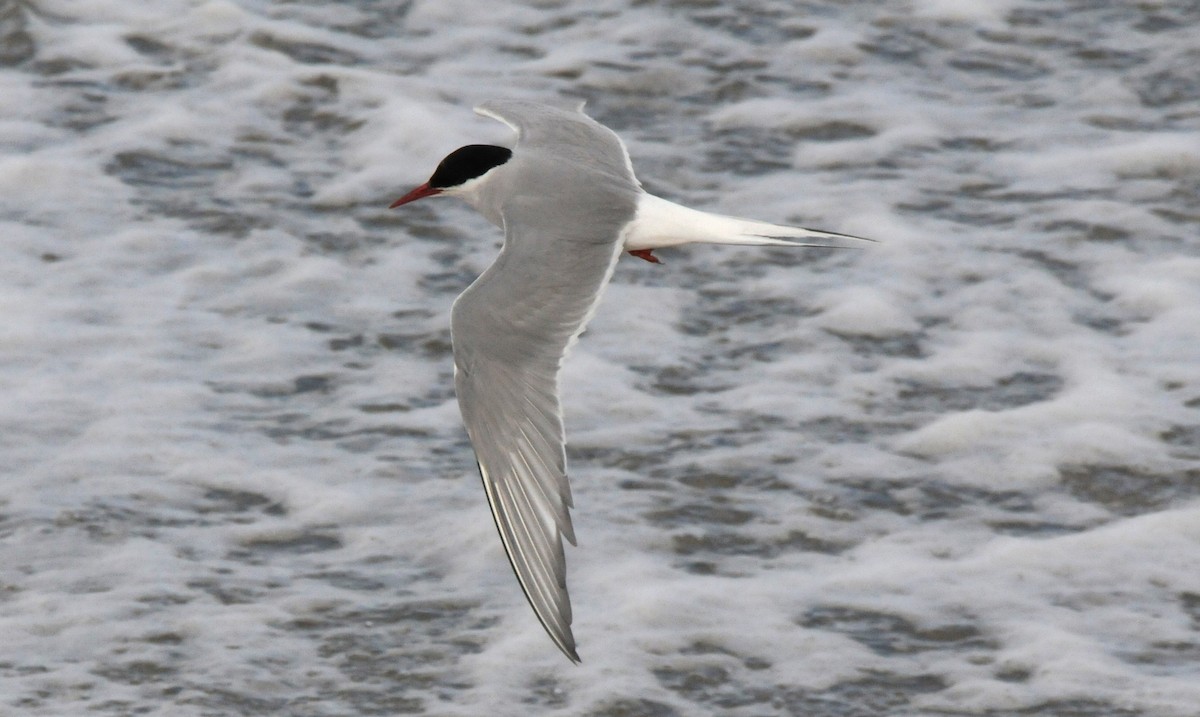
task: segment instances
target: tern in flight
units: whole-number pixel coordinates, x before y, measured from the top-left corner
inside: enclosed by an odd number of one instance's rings
[[[517,132],[515,146],[467,145],[447,155],[427,181],[391,204],[391,209],[428,196],[459,196],[505,232],[498,258],[455,300],[450,316],[457,397],[495,524],[514,572],[534,612],[554,643],[574,662],[580,661],[573,636],[562,538],[576,542],[569,511],[572,501],[566,470],[564,426],[558,388],[559,369],[567,353],[592,316],[622,252],[659,264],[652,250],[690,243],[808,247],[846,247],[870,241],[847,235],[729,217],[690,209],[647,193],[635,177],[628,152],[617,134],[582,113],[525,101],[488,100],[475,111],[506,124]]]

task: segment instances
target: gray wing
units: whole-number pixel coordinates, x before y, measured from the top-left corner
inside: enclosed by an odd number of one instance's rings
[[[505,106],[488,103],[489,110],[522,133],[512,162],[527,161],[512,168],[521,191],[502,207],[506,241],[497,259],[454,303],[451,320],[456,390],[462,416],[476,455],[489,505],[509,560],[536,615],[554,642],[572,661],[579,661],[572,632],[562,536],[575,543],[569,510],[572,504],[566,469],[564,430],[558,391],[559,368],[567,350],[591,316],[614,267],[621,248],[620,229],[632,218],[636,201],[626,181],[590,170],[591,164],[572,168],[570,159],[537,158],[537,142],[543,128],[528,126]],[[611,159],[610,132],[579,113],[568,113],[582,137]],[[527,141],[535,145],[533,153],[522,150]]]
[[[627,149],[616,133],[593,120],[582,112],[582,103],[578,110],[572,111],[521,100],[493,100],[486,101],[475,107],[475,113],[498,120],[516,130],[521,148],[526,151],[547,150],[560,160],[586,165],[591,172],[607,174],[632,183],[633,187],[640,186],[634,175]]]

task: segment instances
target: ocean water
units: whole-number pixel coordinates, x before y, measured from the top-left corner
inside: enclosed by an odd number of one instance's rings
[[[1200,703],[1200,10],[1194,1],[925,0],[866,2],[552,0],[507,5],[451,0],[326,2],[8,0],[0,13],[0,715],[677,715],[1194,717]],[[500,233],[465,207],[445,200],[386,210],[459,144],[507,140],[507,129],[469,110],[491,96],[577,102],[624,137],[647,189],[698,208],[869,236],[882,243],[866,251],[699,247],[662,251],[663,266],[623,259],[596,318],[571,355],[562,378],[579,545],[567,554],[582,665],[570,665],[540,630],[504,560],[452,397],[449,304],[496,254]]]

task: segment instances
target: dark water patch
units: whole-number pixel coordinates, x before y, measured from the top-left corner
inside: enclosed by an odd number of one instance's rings
[[[705,500],[725,498],[718,492],[735,491],[740,494],[751,490],[770,493],[791,489],[791,484],[781,479],[778,471],[764,459],[762,464],[734,470],[719,470],[703,463],[691,463],[648,471],[650,476],[691,488],[690,494]],[[700,454],[718,447],[733,447],[745,445],[752,441],[738,440],[737,434],[730,435],[725,432],[699,432],[710,440],[689,439],[683,442],[674,440],[678,434],[672,434],[662,450],[670,456],[678,454]],[[726,440],[727,435],[734,440]]]
[[[1023,667],[1004,667],[995,673],[995,678],[1000,681],[1019,684],[1028,682],[1033,675],[1030,669]]]
[[[1127,241],[1131,236],[1130,232],[1120,228],[1104,224],[1080,220],[1058,220],[1042,224],[1042,230],[1048,233],[1064,233],[1070,238],[1082,238],[1089,241],[1109,243]]]
[[[904,618],[891,614],[838,606],[821,606],[809,610],[799,622],[805,628],[833,631],[846,635],[882,656],[906,655],[938,650],[995,650],[998,646],[995,641],[984,637],[975,626],[965,623],[950,623],[928,628],[921,628]]]
[[[1177,425],[1160,434],[1159,438],[1173,449],[1172,453],[1175,457],[1190,460],[1200,459],[1200,424],[1192,425]]]
[[[669,478],[665,475],[648,475],[650,470],[668,463],[672,456],[664,447],[658,445],[647,447],[617,447],[580,444],[569,441],[567,451],[572,466],[594,465],[615,468],[644,476],[646,479],[624,481],[619,485],[624,489],[634,490],[657,489],[665,489],[670,485]]]
[[[796,140],[823,142],[841,141],[873,137],[877,134],[876,130],[863,124],[847,120],[833,120],[800,127],[789,127],[786,131],[787,135]]]
[[[775,129],[767,128],[742,128],[717,130],[707,144],[714,147],[705,157],[704,170],[722,173],[727,172],[744,175],[756,175],[768,172],[790,169],[792,164],[791,158],[795,145],[800,142],[825,142],[842,141],[866,138],[876,135],[876,130],[863,124],[847,120],[832,120],[824,122]]]
[[[1010,81],[1023,82],[1043,77],[1051,74],[1051,70],[1043,65],[1031,56],[1017,53],[1005,53],[985,50],[963,54],[948,61],[948,65],[966,73]]]
[[[1102,301],[1108,301],[1112,296],[1100,292],[1093,288],[1086,272],[1083,267],[1078,264],[1067,261],[1040,250],[1020,250],[1013,253],[1050,274],[1064,285],[1073,289],[1085,292]]]
[[[21,527],[24,521],[17,519],[15,515],[8,513],[0,513],[0,538],[9,538]],[[15,590],[15,586],[9,586],[0,581],[0,601],[5,590]]]
[[[313,531],[311,532],[298,532],[293,534],[250,539],[242,543],[244,549],[231,551],[230,557],[241,561],[256,562],[270,559],[270,554],[307,554],[340,549],[343,545],[340,537],[329,532]]]
[[[202,194],[184,196],[175,195],[165,200],[136,199],[130,203],[157,217],[180,219],[190,228],[202,234],[228,236],[240,240],[255,230],[269,228],[272,222],[252,206],[234,207],[225,202]]]
[[[1142,104],[1147,107],[1156,108],[1200,101],[1200,79],[1196,78],[1195,65],[1200,56],[1193,57],[1186,67],[1168,69],[1153,73],[1133,81],[1134,88]]]
[[[1069,3],[1051,5],[1043,4],[1013,8],[1006,17],[1009,26],[1014,28],[1062,27],[1064,20],[1064,16],[1070,12]]]
[[[772,664],[764,658],[753,656],[740,656],[734,651],[722,645],[702,640],[694,643],[680,650],[681,654],[688,655],[717,655],[735,658],[748,670],[760,670],[769,668]]]
[[[964,192],[972,197],[996,202],[1026,204],[1042,204],[1056,201],[1069,200],[1080,200],[1104,196],[1104,190],[1085,190],[1073,188],[1041,191],[1021,190],[997,191],[1001,188],[990,182],[964,185]]]
[[[539,676],[531,681],[527,686],[527,695],[522,699],[523,703],[551,709],[564,707],[568,705],[567,693],[557,678],[550,676]]]
[[[810,36],[812,29],[787,22],[790,16],[786,6],[773,5],[752,0],[742,0],[734,2],[722,2],[711,5],[693,2],[686,3],[689,19],[698,26],[723,33],[755,45],[773,45]]]
[[[1155,207],[1150,210],[1152,214],[1174,224],[1191,225],[1196,224],[1200,224],[1200,212],[1185,210],[1177,208]]]
[[[360,64],[362,60],[356,55],[346,50],[317,43],[295,41],[260,31],[251,35],[249,39],[250,43],[261,48],[281,53],[295,61],[304,64],[333,64],[345,66]]]
[[[197,683],[189,685],[185,695],[174,702],[181,706],[196,706],[206,710],[202,714],[245,716],[253,715],[287,714],[290,698],[279,697],[269,698],[261,696],[261,690],[240,691],[219,685],[211,683]],[[135,710],[118,714],[136,714]]]
[[[798,552],[816,552],[824,554],[838,554],[850,546],[813,537],[803,531],[793,530],[782,536],[766,540],[731,531],[717,529],[696,533],[675,534],[672,539],[675,554],[685,558],[715,561],[721,557],[736,556],[750,556],[762,558],[773,558],[782,554]]]
[[[357,349],[362,347],[365,341],[363,334],[355,334],[350,336],[330,339],[327,343],[330,350],[336,352],[344,351],[350,349]]]
[[[909,676],[870,670],[866,676],[856,680],[841,682],[822,690],[786,689],[772,700],[773,704],[783,708],[787,714],[809,717],[879,717],[883,715],[913,714],[910,706],[914,698],[943,690],[948,686],[943,679],[934,675]]]
[[[233,166],[229,160],[219,159],[186,158],[153,151],[127,151],[117,153],[104,170],[130,186],[165,188],[177,190],[186,189],[198,189],[210,186],[215,180],[215,173],[228,170]]]
[[[287,514],[287,509],[282,503],[264,495],[248,491],[218,488],[214,488],[206,491],[203,497],[203,502],[195,506],[193,510],[202,515],[218,515],[227,514],[233,522],[242,522],[246,519],[239,514],[252,513],[278,517]]]
[[[869,443],[878,438],[896,435],[912,430],[916,425],[916,421],[859,421],[837,416],[830,416],[798,423],[789,429],[806,441],[832,444],[849,443]]]
[[[1138,7],[1141,14],[1134,28],[1151,35],[1156,35],[1160,32],[1167,32],[1200,22],[1200,6],[1196,6],[1193,2],[1180,2],[1180,4],[1149,2],[1139,2]]]
[[[168,506],[149,504],[139,496],[124,496],[119,502],[97,501],[83,507],[60,511],[54,518],[54,528],[82,530],[93,542],[122,542],[132,536],[155,539],[165,530],[197,526],[204,523],[193,514],[182,512]]]
[[[306,375],[297,377],[293,381],[293,395],[314,392],[325,394],[330,393],[332,386],[331,376],[325,375]]]
[[[344,570],[327,570],[304,575],[303,578],[324,582],[342,589],[365,592],[373,592],[382,590],[388,587],[387,583],[360,573]]]
[[[770,172],[790,169],[792,165],[791,156],[794,140],[782,132],[758,128],[719,129],[714,135],[712,142],[705,143],[707,149],[702,166],[703,171],[721,174],[729,173],[742,176],[754,176]]]
[[[990,515],[998,511],[1003,514],[1032,515],[1036,510],[1030,496],[1016,491],[993,491],[936,481],[914,482],[868,478],[856,480],[830,480],[821,495],[813,497],[810,509],[814,514],[841,520],[857,518],[862,512],[883,511],[906,517],[914,517],[926,521],[952,519],[979,514],[979,509],[986,509],[983,514]]]
[[[1076,59],[1090,67],[1121,71],[1128,71],[1146,62],[1148,58],[1148,54],[1144,52],[1124,51],[1109,47],[1091,46],[1084,46],[1071,53]]]
[[[977,136],[959,136],[940,140],[939,145],[943,150],[963,152],[971,152],[996,153],[1011,147],[1012,142],[1004,142],[993,138]]]
[[[50,671],[48,667],[42,665],[20,664],[4,660],[0,660],[0,674],[4,674],[7,676],[15,676],[22,677],[45,674]]]
[[[700,356],[695,362],[685,365],[658,367],[635,366],[631,367],[636,373],[644,373],[651,370],[654,374],[652,382],[648,387],[651,391],[673,396],[684,396],[725,391],[734,386],[728,380],[712,376],[713,368],[708,360],[709,356]]]
[[[113,80],[114,86],[119,89],[137,92],[157,92],[182,89],[187,86],[193,78],[182,70],[159,70],[129,70],[114,75]]]
[[[913,380],[900,381],[901,387],[897,394],[898,410],[902,412],[920,411],[940,414],[958,412],[976,409],[994,411],[1010,409],[1051,399],[1061,390],[1064,382],[1058,375],[1033,372],[1018,372],[1001,379],[991,386],[980,387],[958,386],[945,386]]]
[[[28,30],[27,8],[20,2],[5,2],[0,5],[0,67],[12,67],[20,65],[33,58],[37,50],[36,44]]]
[[[387,351],[418,355],[431,360],[452,360],[453,349],[449,328],[445,327],[440,329],[422,331],[410,333],[391,332],[378,334],[375,339],[377,345]]]
[[[673,707],[664,703],[648,699],[630,699],[622,698],[607,702],[588,712],[585,717],[680,717],[681,713]]]
[[[458,600],[399,600],[394,603],[372,607],[333,608],[315,611],[311,616],[284,623],[283,627],[308,633],[348,625],[363,625],[375,628],[397,627],[403,628],[416,624],[424,624],[434,628],[437,636],[453,636],[458,622],[466,622],[473,631],[496,625],[497,619],[473,617],[473,611],[479,606],[473,602]]]
[[[370,236],[347,232],[338,232],[317,231],[305,233],[303,239],[305,246],[321,255],[329,256],[356,257],[388,244],[389,240],[380,236]]]
[[[1121,319],[1096,311],[1090,311],[1086,310],[1073,315],[1073,320],[1079,324],[1100,332],[1118,336],[1123,336],[1129,334],[1129,328]]]
[[[648,512],[643,515],[650,523],[659,527],[670,528],[708,526],[739,526],[750,522],[755,516],[754,512],[729,505],[726,500],[718,497],[708,502],[690,502]]]
[[[924,358],[927,354],[922,346],[923,334],[913,332],[879,337],[854,334],[844,334],[829,330],[828,333],[840,339],[851,347],[855,354],[862,356],[879,356],[909,358],[915,359]]]
[[[1139,671],[1156,675],[1167,676],[1185,674],[1194,674],[1195,666],[1200,663],[1200,643],[1182,640],[1180,641],[1157,641],[1141,646],[1140,649],[1129,651],[1120,650],[1115,653],[1119,659],[1139,667]]]
[[[58,105],[51,115],[43,120],[48,127],[68,129],[77,132],[84,132],[116,120],[116,116],[109,112],[109,89],[100,83],[82,80],[55,79],[35,83],[35,87],[49,89],[58,95],[59,99]]]
[[[211,390],[218,394],[232,394],[243,393],[265,399],[275,399],[288,398],[310,393],[326,395],[333,392],[335,385],[335,376],[331,374],[307,374],[295,377],[289,382],[256,383],[224,383],[211,381],[207,384]]]
[[[1179,603],[1181,608],[1190,619],[1194,630],[1200,630],[1200,593],[1185,592],[1178,594]]]
[[[679,482],[690,487],[705,490],[726,490],[734,488],[742,483],[742,477],[729,474],[703,471],[679,477]]]
[[[274,441],[284,444],[296,441],[336,442],[339,448],[355,453],[370,453],[383,444],[395,439],[427,438],[434,434],[426,429],[387,425],[361,427],[349,419],[334,419],[316,422],[306,413],[286,413],[266,416],[245,417],[259,426],[261,431]]]
[[[334,442],[340,449],[353,453],[369,453],[398,439],[429,438],[433,433],[431,428],[398,425],[387,422],[384,414],[443,404],[453,398],[452,381],[438,381],[424,394],[396,402],[372,403],[358,406],[360,412],[332,417],[323,417],[331,408],[329,396],[336,392],[338,377],[331,374],[313,374],[298,377],[289,383],[227,383],[207,382],[215,394],[234,396],[234,404],[225,413],[226,420],[216,428],[236,433],[250,427],[282,445],[297,441]],[[362,363],[346,363],[347,369],[360,370],[371,366]],[[250,396],[253,400],[237,400],[238,395]],[[379,417],[364,421],[369,415]]]
[[[969,714],[978,714],[984,717],[1000,717],[1029,716],[1044,717],[1048,716],[1059,717],[1144,717],[1146,713],[1117,706],[1106,702],[1094,700],[1053,700],[1033,706],[1016,710],[990,710],[980,713],[942,713],[954,717]]]
[[[997,227],[1012,225],[1020,216],[1014,211],[1002,211],[989,204],[960,197],[955,193],[925,191],[925,198],[914,201],[897,202],[894,206],[899,212],[913,214],[929,215],[955,223],[972,226]]]
[[[771,689],[764,687],[752,687],[739,682],[725,667],[718,665],[706,665],[687,669],[661,668],[653,671],[655,676],[663,687],[694,703],[722,709],[733,709],[750,705],[770,704],[771,698]]]
[[[92,670],[92,674],[110,681],[130,685],[142,685],[158,683],[166,681],[173,681],[178,673],[178,668],[148,660],[134,660],[117,665],[102,665]]]
[[[138,604],[159,608],[169,608],[186,604],[192,601],[196,597],[177,593],[159,592],[153,594],[140,596],[136,600]]]
[[[331,28],[371,40],[395,37],[399,28],[406,32],[411,32],[405,25],[407,17],[414,4],[413,0],[402,0],[398,2],[377,2],[371,1],[355,3],[355,11],[331,19]],[[402,61],[406,59],[393,54],[389,56],[389,60]],[[410,75],[415,73],[405,72],[398,68],[393,70],[402,75]]]
[[[735,472],[717,470],[701,463],[690,463],[685,466],[652,472],[653,476],[666,478],[672,482],[694,489],[693,493],[702,496],[729,491],[764,491],[769,492],[789,490],[792,486],[779,478],[776,472],[767,467],[749,468]],[[714,446],[697,447],[693,448],[681,448],[669,450],[672,454],[698,452]]]
[[[148,635],[142,638],[143,641],[150,644],[176,646],[184,643],[186,639],[183,635],[175,632],[162,632]]]
[[[1046,538],[1080,532],[1087,529],[1090,525],[1075,525],[1032,519],[1026,520],[993,520],[985,522],[992,530],[999,534],[1017,537],[1031,537]]]
[[[255,603],[262,599],[263,595],[262,590],[244,586],[236,586],[217,578],[207,578],[187,581],[186,588],[204,593],[216,600],[223,605],[234,605]]]
[[[1193,499],[1200,495],[1200,469],[1180,470],[1168,473],[1152,473],[1128,466],[1112,465],[1070,465],[1060,467],[1060,479],[1064,488],[1077,499],[1102,505],[1112,513],[1122,516],[1135,516],[1167,508],[1177,502]]]
[[[728,331],[749,325],[770,326],[780,322],[788,322],[799,316],[811,315],[816,311],[801,305],[797,300],[790,297],[747,297],[742,293],[727,289],[717,290],[710,289],[696,296],[695,302],[685,307],[675,327],[684,334],[707,339],[710,345],[719,346]],[[708,278],[728,281],[731,271],[738,279],[751,279],[765,272],[762,263],[772,251],[764,248],[764,254],[757,254],[747,262],[729,261],[708,267],[699,268],[697,272],[712,272]],[[804,255],[821,253],[808,249],[804,251],[782,250],[774,253]],[[812,262],[813,256],[800,256],[802,263]],[[729,348],[735,351],[745,348],[742,343]]]
[[[926,55],[930,50],[941,49],[944,45],[943,41],[930,33],[910,27],[896,26],[874,34],[865,42],[858,44],[857,48],[866,53],[889,63],[912,63],[920,66],[924,64]]]
[[[368,608],[354,606],[323,609],[275,626],[287,633],[306,637],[315,643],[318,655],[341,673],[353,688],[335,690],[325,695],[325,701],[343,702],[352,706],[354,714],[382,714],[423,712],[431,700],[451,700],[456,692],[471,687],[458,677],[456,665],[462,656],[479,652],[484,642],[483,632],[497,624],[495,618],[477,616],[474,603],[446,600],[409,600]]]
[[[287,133],[302,137],[324,133],[345,134],[355,131],[364,124],[365,120],[338,113],[326,106],[333,101],[310,97],[301,97],[283,112],[282,119]]]
[[[1157,122],[1121,114],[1098,113],[1086,116],[1084,122],[1088,125],[1101,129],[1134,132],[1153,132],[1161,129],[1161,124]]]
[[[163,62],[170,60],[178,54],[173,47],[155,38],[144,35],[133,34],[125,36],[125,41],[129,46],[140,54],[152,60]]]
[[[401,413],[410,412],[413,407],[409,405],[401,403],[371,403],[369,404],[359,404],[356,408],[366,414]]]

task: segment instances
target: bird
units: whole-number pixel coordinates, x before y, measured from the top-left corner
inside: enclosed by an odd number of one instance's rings
[[[489,507],[509,562],[535,615],[556,646],[574,663],[580,662],[573,631],[562,539],[577,544],[569,510],[573,507],[567,472],[564,425],[558,385],[561,364],[595,311],[623,251],[652,263],[661,263],[654,250],[691,243],[804,247],[848,247],[872,241],[845,234],[772,224],[694,210],[648,193],[635,176],[629,153],[616,133],[585,114],[583,104],[567,109],[525,100],[488,100],[475,107],[476,114],[502,122],[517,134],[513,147],[482,144],[465,145],[445,156],[428,180],[393,202],[390,209],[433,196],[460,197],[504,232],[503,245],[494,261],[453,303],[450,314],[455,389],[462,419],[474,452]]]

